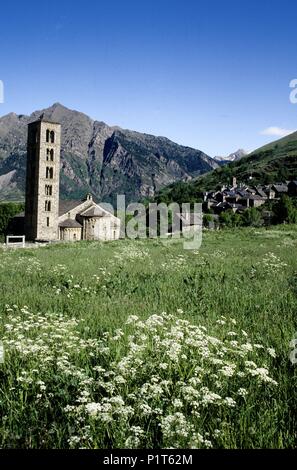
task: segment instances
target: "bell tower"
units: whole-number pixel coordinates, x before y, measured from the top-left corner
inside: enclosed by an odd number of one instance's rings
[[[27,157],[26,190],[25,217],[25,231],[27,240],[44,241],[59,240],[58,224],[59,208],[59,185],[61,130],[61,125],[46,119],[42,115],[39,120],[28,124]]]

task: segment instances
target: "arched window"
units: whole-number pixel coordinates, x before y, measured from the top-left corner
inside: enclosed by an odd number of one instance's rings
[[[50,133],[50,142],[53,143],[55,142],[55,133],[56,132],[52,131]]]
[[[47,167],[46,168],[46,178],[49,179],[53,179],[53,168]]]
[[[51,210],[51,201],[45,201],[45,211],[50,212]]]
[[[45,185],[45,195],[52,196],[52,186],[50,185]]]
[[[46,153],[46,160],[49,161],[50,157],[50,149],[47,148]]]
[[[46,142],[49,143],[50,141],[50,131],[48,128],[46,131]]]
[[[54,149],[51,149],[50,152],[50,160],[53,161],[54,161]]]

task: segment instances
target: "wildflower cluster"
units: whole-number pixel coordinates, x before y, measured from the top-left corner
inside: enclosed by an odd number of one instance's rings
[[[161,315],[153,315],[144,321],[133,315],[128,318],[127,327],[134,332],[129,336],[125,354],[111,362],[108,369],[99,366],[99,376],[94,392],[86,397],[77,397],[78,406],[74,404],[66,411],[74,418],[75,435],[68,441],[72,447],[94,447],[106,445],[105,439],[107,434],[112,441],[114,447],[179,447],[205,448],[220,445],[220,436],[226,422],[248,401],[250,390],[255,396],[255,387],[260,393],[277,385],[276,381],[272,378],[266,365],[262,363],[262,354],[266,358],[275,354],[274,350],[265,351],[264,346],[254,344],[249,340],[246,332],[224,331],[224,339],[220,339],[208,333],[204,326],[195,326],[188,321],[163,312]],[[119,351],[126,336],[122,330],[117,330],[116,335],[105,334],[105,341],[107,346],[114,342],[119,343]],[[221,319],[227,327],[228,320]]]
[[[32,256],[16,256],[14,250],[8,250],[10,251],[3,252],[1,256],[1,264],[2,268],[6,267],[9,270],[15,272],[22,270],[27,274],[33,274],[42,272],[43,269],[42,264],[39,260]],[[26,251],[23,253],[27,253]]]
[[[167,257],[165,262],[161,263],[161,267],[166,270],[172,270],[184,267],[185,266],[186,266],[187,261],[185,256],[183,255],[178,255],[174,257],[174,256]]]
[[[4,326],[5,333],[2,339],[5,350],[5,364],[8,370],[14,365],[16,370],[15,381],[12,385],[29,389],[37,401],[43,398],[45,406],[48,398],[55,399],[53,393],[46,397],[46,390],[52,386],[52,373],[55,372],[56,381],[66,383],[70,381],[83,393],[88,393],[89,388],[93,381],[93,377],[88,374],[84,368],[80,367],[79,359],[85,357],[89,360],[109,353],[100,340],[92,339],[84,339],[78,330],[79,326],[84,321],[73,318],[68,318],[59,313],[49,313],[43,314],[30,312],[27,306],[22,307],[6,305],[6,320]]]
[[[74,298],[78,296],[81,298],[85,296],[89,297],[93,294],[96,295],[101,289],[106,290],[106,283],[108,283],[111,277],[111,273],[104,268],[99,268],[98,273],[93,275],[88,279],[88,283],[85,282],[85,280],[75,280],[73,275],[66,275],[63,271],[59,274],[58,278],[55,278],[55,283],[52,287],[56,295],[64,295],[68,298]],[[53,283],[53,277],[52,280]]]
[[[281,270],[287,266],[287,264],[282,261],[278,256],[271,252],[268,252],[263,259],[262,262],[258,263],[258,265],[260,264],[262,269],[264,270],[266,274],[274,274],[276,270]]]
[[[141,244],[139,243],[136,245],[130,245],[128,244],[124,246],[122,246],[115,252],[114,257],[117,261],[124,262],[128,261],[133,262],[140,259],[144,259],[148,262],[150,261],[149,258],[150,256],[148,251],[140,246],[136,246]]]

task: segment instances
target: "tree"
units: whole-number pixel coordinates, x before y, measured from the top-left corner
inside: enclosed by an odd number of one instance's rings
[[[0,206],[0,234],[5,234],[6,231],[11,220],[15,215],[23,210],[24,210],[24,204],[16,203],[11,203],[13,202],[9,203],[1,203]]]
[[[249,208],[244,211],[242,215],[242,222],[244,226],[252,226],[257,227],[261,225],[262,223],[261,219],[261,215],[259,211],[256,208],[252,207],[254,208]]]
[[[292,224],[293,223],[297,223],[297,209],[293,201],[293,199],[286,195],[282,195],[282,196],[280,200],[276,205],[274,209],[275,217],[277,223],[284,223],[284,222]]]
[[[240,214],[234,213],[231,209],[221,213],[219,218],[221,225],[229,228],[236,227],[240,226],[242,223]]]

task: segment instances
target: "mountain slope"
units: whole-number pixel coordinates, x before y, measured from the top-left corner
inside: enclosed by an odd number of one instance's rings
[[[61,170],[61,196],[65,198],[75,198],[84,196],[86,192],[91,192],[96,198],[108,201],[114,200],[116,194],[126,194],[128,200],[136,200],[145,196],[152,196],[161,188],[175,181],[191,179],[218,166],[213,160],[201,151],[178,145],[163,137],[158,137],[109,126],[103,122],[95,121],[84,114],[77,111],[71,110],[57,103],[47,109],[36,111],[29,116],[19,115],[12,113],[0,118],[0,199],[19,199],[24,196],[25,181],[27,124],[39,118],[42,113],[48,118],[62,124]]]
[[[260,184],[267,184],[286,180],[297,179],[297,132],[288,136],[258,149],[239,160],[220,167],[187,183],[174,183],[163,189],[157,195],[157,200],[165,200],[168,202],[174,201],[178,195],[179,201],[187,202],[187,200],[193,200],[199,197],[199,193],[215,189],[219,189],[223,184],[231,184],[232,176],[236,177],[239,183]]]

